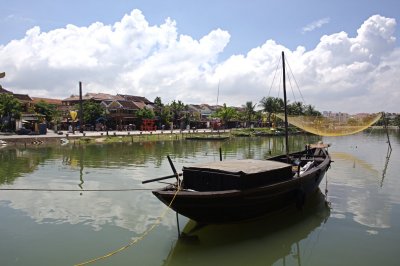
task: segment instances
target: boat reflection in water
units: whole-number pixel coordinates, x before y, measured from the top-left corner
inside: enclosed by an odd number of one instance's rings
[[[190,220],[183,230],[184,236],[178,239],[165,261],[164,265],[271,265],[275,263],[279,265],[294,264],[302,265],[302,254],[309,253],[311,250],[300,250],[314,248],[319,243],[309,243],[311,239],[318,240],[308,236],[313,233],[319,234],[318,230],[327,220],[330,215],[330,209],[323,194],[319,191],[309,198],[301,211],[293,208],[252,221],[232,224],[216,225],[209,225],[197,228],[197,222]],[[305,247],[301,243],[303,239],[307,239]]]

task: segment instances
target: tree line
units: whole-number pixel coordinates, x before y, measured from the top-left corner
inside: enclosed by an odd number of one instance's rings
[[[254,103],[250,100],[240,107],[236,108],[227,106],[225,103],[212,114],[211,118],[215,118],[219,119],[223,127],[233,127],[239,123],[248,127],[253,124],[266,124],[260,122],[265,120],[267,125],[271,125],[273,113],[284,113],[284,104],[283,99],[276,97],[263,97],[259,103]],[[166,104],[163,103],[161,97],[154,98],[154,108],[146,108],[141,109],[136,112],[137,126],[140,126],[143,119],[157,119],[157,128],[169,128],[171,123],[178,128],[183,128],[189,125],[194,125],[201,121],[201,113],[189,112],[189,106],[181,101],[174,100]],[[11,123],[16,119],[20,119],[23,108],[18,100],[11,94],[0,94],[0,131],[10,131],[15,130],[15,123]],[[43,118],[42,122],[58,124],[61,120],[63,114],[58,110],[56,105],[41,101],[33,105],[28,112],[39,114]],[[86,124],[95,125],[100,117],[107,121],[107,112],[104,107],[97,102],[91,101],[85,101],[83,104],[83,117]],[[321,114],[314,106],[295,101],[287,104],[287,110],[289,115],[321,116]],[[389,121],[389,125],[393,125],[400,126],[400,114],[394,119]],[[74,109],[79,110],[78,105]]]

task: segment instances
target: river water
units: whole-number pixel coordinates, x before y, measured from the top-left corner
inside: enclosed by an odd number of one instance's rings
[[[157,183],[141,184],[143,180],[172,174],[166,157],[169,153],[178,171],[185,165],[197,162],[209,162],[219,160],[220,146],[224,159],[263,158],[282,153],[285,141],[280,137],[237,138],[222,142],[187,141],[183,140],[134,143],[122,143],[23,148],[7,147],[0,150],[0,225],[0,265],[73,265],[106,255],[128,244],[132,245],[112,256],[98,261],[92,265],[399,265],[400,215],[400,135],[398,131],[390,132],[392,151],[389,158],[386,132],[377,130],[345,137],[323,138],[324,143],[331,143],[330,152],[334,161],[320,187],[321,192],[309,199],[303,210],[291,209],[253,221],[228,225],[215,225],[194,229],[194,223],[183,216],[179,216],[180,229],[187,233],[192,230],[192,237],[178,239],[176,216],[152,195],[151,189],[165,185]],[[319,137],[301,136],[292,136],[289,141],[294,150],[303,148],[304,144],[318,141]],[[87,190],[114,190],[133,189],[128,191],[82,191]],[[3,190],[21,188],[29,190]]]

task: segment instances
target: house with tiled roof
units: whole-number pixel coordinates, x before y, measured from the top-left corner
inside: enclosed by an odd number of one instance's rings
[[[127,95],[120,94],[114,95],[109,94],[105,93],[87,93],[81,97],[83,102],[90,100],[99,103],[106,111],[106,115],[108,123],[118,127],[123,128],[130,124],[134,124],[137,117],[136,114],[138,110],[146,108],[149,109],[153,109],[153,103],[146,98],[141,96]],[[72,110],[74,108],[79,104],[79,95],[71,95],[71,96],[62,100],[62,105],[68,107]]]
[[[102,101],[101,104],[106,111],[107,109],[107,114],[108,118],[114,121],[116,125],[123,126],[136,123],[135,122],[136,116],[136,112],[141,109],[138,105],[131,101],[121,100],[116,100],[112,101]]]
[[[22,110],[23,112],[27,112],[31,110],[31,109],[34,106],[32,98],[29,95],[25,94],[17,94],[5,89],[0,85],[0,94],[9,94],[13,95],[16,99],[18,99],[22,106]]]
[[[7,90],[0,86],[0,94],[10,94],[14,96],[20,103],[22,108],[21,112],[21,116],[20,119],[15,119],[15,129],[19,129],[20,128],[25,124],[25,126],[30,126],[33,130],[35,124],[42,122],[44,116],[36,113],[34,110],[34,102],[32,98],[27,94],[20,94],[14,93],[8,90]]]
[[[124,98],[120,96],[103,93],[86,93],[86,94],[82,96],[82,101],[92,100],[93,101],[100,103],[103,101],[105,101],[124,100]],[[71,95],[71,96],[62,100],[62,104],[65,105],[70,106],[74,106],[79,103],[79,95]]]

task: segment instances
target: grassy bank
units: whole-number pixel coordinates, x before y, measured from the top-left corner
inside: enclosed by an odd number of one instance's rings
[[[275,128],[277,129],[269,128],[242,128],[238,129],[233,129],[231,132],[232,136],[244,137],[249,136],[247,137],[254,136],[279,136],[284,135],[284,128]],[[288,132],[289,130],[289,134],[295,134],[304,133],[303,131],[299,131],[298,129],[293,127],[289,127]]]
[[[19,136],[15,138],[10,138],[4,139],[8,146],[22,146],[57,145],[62,143],[63,141],[68,140],[69,144],[78,145],[102,143],[131,142],[163,141],[184,139],[187,137],[209,137],[217,135],[220,136],[230,136],[230,132],[195,132],[197,133],[183,131],[181,133],[169,131],[155,134],[151,132],[136,133],[127,135],[126,132],[122,134],[111,132],[107,136],[104,132],[102,135],[90,136],[83,136],[82,134],[70,135],[72,134],[48,137],[44,136],[37,137],[33,136]]]

